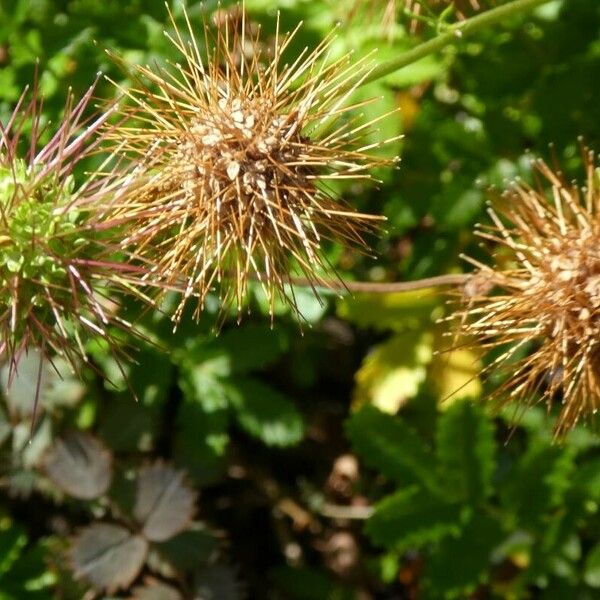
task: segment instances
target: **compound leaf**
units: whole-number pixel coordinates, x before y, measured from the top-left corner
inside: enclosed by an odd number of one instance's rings
[[[44,460],[45,473],[60,488],[73,497],[85,500],[90,500],[101,496],[108,490],[112,477],[112,456],[108,449],[96,438],[86,433],[75,432],[57,440],[47,453]]]
[[[77,578],[86,579],[96,590],[106,590],[110,593],[118,589],[127,588],[138,575],[144,563],[148,549],[148,542],[141,536],[133,534],[123,527],[114,524],[104,523],[97,523],[83,529],[75,540],[71,549],[71,561],[74,573]]]
[[[171,538],[188,527],[191,523],[195,507],[196,493],[184,481],[184,473],[168,465],[158,462],[153,465],[142,468],[139,472],[134,510],[134,516],[142,526],[142,532],[149,541],[162,542]]]

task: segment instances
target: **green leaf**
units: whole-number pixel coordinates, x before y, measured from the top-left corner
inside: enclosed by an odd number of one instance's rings
[[[426,585],[433,592],[431,597],[451,597],[464,598],[480,584],[488,579],[487,574],[492,565],[491,560],[492,551],[502,540],[504,536],[501,526],[495,519],[482,514],[475,514],[461,530],[460,535],[444,538],[433,552],[427,563],[425,573]],[[448,568],[454,563],[456,568]],[[455,563],[459,556],[461,562]]]
[[[384,413],[373,407],[367,405],[352,415],[346,424],[346,431],[354,450],[367,465],[377,469],[387,476],[401,483],[419,482],[430,490],[439,490],[440,483],[437,477],[434,456],[415,433],[401,419]]]
[[[481,409],[467,400],[455,404],[438,419],[437,452],[440,472],[445,481],[445,488],[454,498],[468,500],[473,503],[480,503],[492,493],[492,481],[495,465],[495,453],[494,428]]]
[[[181,365],[180,386],[187,398],[201,403],[205,410],[210,412],[229,408],[230,402],[229,378],[235,374],[242,374],[262,368],[276,360],[288,348],[288,338],[284,330],[280,328],[271,329],[268,325],[252,324],[246,326],[229,329],[218,338],[210,341],[200,339],[193,341],[190,347],[176,351],[176,359]]]
[[[453,504],[416,486],[412,486],[387,497],[378,504],[372,517],[367,521],[366,531],[375,544],[387,547],[392,547],[396,550],[414,548],[420,548],[426,544],[438,541],[448,535],[458,535],[461,529],[460,522],[462,508],[460,504]]]
[[[229,408],[229,400],[223,382],[230,374],[231,370],[229,358],[222,349],[201,347],[189,353],[184,354],[182,361],[179,382],[180,387],[188,400],[200,403],[205,411],[210,412],[220,411]]]
[[[584,496],[600,503],[600,457],[597,457],[590,460],[579,466],[574,476],[574,487],[581,491]]]
[[[174,461],[178,466],[185,467],[190,477],[199,485],[205,485],[220,479],[225,466],[224,459],[229,440],[227,432],[229,420],[227,411],[206,412],[198,403],[185,402],[180,405],[177,417],[173,454]]]
[[[281,394],[263,383],[252,379],[237,379],[228,387],[232,406],[235,408],[235,416],[241,427],[249,434],[259,439],[269,446],[289,446],[298,443],[304,435],[304,425],[302,417],[291,401]]]
[[[269,318],[273,316],[280,318],[287,315],[302,326],[318,322],[323,316],[328,308],[327,296],[333,292],[323,289],[319,291],[319,296],[315,296],[312,289],[301,286],[295,286],[287,284],[283,285],[283,292],[287,298],[293,298],[297,312],[293,309],[289,302],[284,301],[282,297],[276,296],[273,306],[259,282],[250,282],[249,290],[262,315]],[[298,267],[292,259],[291,266],[292,270],[297,271]]]
[[[215,340],[214,345],[222,350],[228,357],[232,373],[244,373],[263,368],[276,360],[288,349],[289,341],[286,332],[280,327],[271,327],[266,324],[249,324],[242,327],[236,327],[228,330]]]
[[[573,453],[567,448],[534,444],[530,447],[527,452],[519,461],[508,475],[506,481],[503,485],[501,495],[505,508],[518,516],[520,522],[526,527],[535,526],[543,521],[548,511],[560,504],[566,492],[572,484],[572,475],[574,470]]]
[[[157,404],[161,404],[167,399],[173,376],[173,368],[171,363],[165,359],[164,352],[156,351],[151,351],[146,349],[138,356],[136,356],[137,362],[130,370],[129,379],[130,384],[136,393],[141,402],[146,406],[152,406]]]

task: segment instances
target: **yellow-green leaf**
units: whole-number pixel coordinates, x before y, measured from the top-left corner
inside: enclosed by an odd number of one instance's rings
[[[457,348],[437,355],[431,370],[433,380],[436,385],[439,395],[441,409],[446,411],[455,401],[469,397],[476,398],[482,394],[482,385],[480,377],[482,366],[479,355],[473,349]]]
[[[432,346],[433,336],[428,331],[398,333],[384,343],[376,347],[365,359],[355,376],[356,385],[354,394],[353,407],[358,408],[366,404],[370,404],[387,413],[393,414],[409,400],[416,396],[427,375],[427,365],[431,362],[433,351]]]

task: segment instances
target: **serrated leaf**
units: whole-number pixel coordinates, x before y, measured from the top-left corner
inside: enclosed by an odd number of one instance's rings
[[[462,529],[459,536],[449,536],[443,539],[432,553],[427,562],[424,575],[426,586],[434,597],[444,598],[450,595],[457,598],[464,598],[480,584],[487,580],[487,574],[492,565],[491,559],[494,548],[502,541],[504,534],[499,523],[490,517],[480,514],[475,514]],[[449,568],[455,561],[456,557],[460,557],[460,564],[455,568]]]
[[[346,431],[354,450],[365,463],[400,483],[409,483],[418,482],[432,490],[439,490],[439,482],[436,473],[436,465],[433,455],[413,430],[411,430],[400,418],[385,414],[372,406],[366,406],[352,415],[346,423]]]
[[[96,590],[105,590],[111,593],[119,589],[127,588],[138,575],[144,563],[148,549],[148,543],[143,537],[133,534],[123,527],[107,523],[97,523],[82,530],[73,543],[70,554],[74,573],[77,578],[87,580]]]
[[[85,500],[90,500],[101,496],[108,490],[112,477],[112,457],[106,446],[97,439],[87,433],[75,432],[57,440],[44,457],[44,469],[47,476],[60,488],[73,497]]]
[[[150,541],[159,542],[167,540],[188,527],[191,523],[195,508],[196,493],[184,481],[184,473],[168,465],[158,462],[153,465],[141,468],[138,475],[134,516],[141,525],[144,536]]]
[[[495,467],[495,455],[496,449],[493,426],[480,409],[470,402],[464,401],[454,405],[438,418],[437,444],[436,448],[441,476],[445,481],[444,487],[452,497],[476,503],[481,502],[492,493],[492,479]]]
[[[230,386],[230,397],[232,405],[235,409],[235,416],[241,427],[249,434],[259,439],[269,446],[289,446],[297,443],[302,439],[304,432],[304,423],[302,417],[291,401],[281,394],[263,383],[252,379],[237,379]]]
[[[212,412],[229,408],[228,380],[231,376],[262,368],[278,358],[288,347],[288,337],[282,329],[271,330],[266,326],[252,324],[242,327],[230,329],[217,339],[210,342],[200,340],[189,348],[180,351],[182,367],[181,387],[188,399],[200,402],[206,411]]]
[[[355,376],[356,385],[353,397],[353,408],[357,408],[365,404],[371,404],[385,413],[394,414],[410,399],[416,396],[427,375],[427,366],[433,356],[432,337],[428,332],[414,332],[410,331],[397,334],[375,348],[367,355]]]
[[[514,511],[518,516],[523,526],[532,526],[543,520],[546,512],[560,504],[566,492],[572,484],[572,475],[574,470],[573,453],[569,449],[542,445],[532,445],[507,477],[506,481],[501,487],[501,497],[507,510]]]
[[[375,544],[383,546],[397,550],[422,547],[426,544],[438,541],[448,535],[458,535],[460,531],[461,505],[457,503],[448,503],[440,497],[425,491],[416,486],[411,486],[385,498],[375,507],[375,512],[367,522],[365,530]]]

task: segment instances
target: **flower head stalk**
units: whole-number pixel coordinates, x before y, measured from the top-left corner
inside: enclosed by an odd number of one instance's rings
[[[285,63],[283,58],[297,30],[283,37],[277,29],[272,51],[268,57],[260,38],[260,30],[249,28],[243,10],[237,27],[227,19],[220,19],[213,35],[205,24],[204,39],[200,43],[187,16],[187,31],[180,31],[171,17],[175,35],[167,34],[182,60],[164,67],[133,66],[136,82],[133,88],[123,90],[133,103],[132,119],[110,133],[117,153],[133,160],[135,181],[104,213],[104,222],[126,222],[128,233],[123,245],[155,266],[149,277],[167,287],[180,287],[184,292],[173,319],[177,322],[189,298],[196,298],[199,312],[209,291],[216,291],[224,308],[234,305],[240,314],[246,302],[250,280],[259,281],[272,309],[277,297],[297,308],[288,287],[295,275],[305,277],[314,288],[325,280],[321,275],[333,272],[323,253],[323,243],[331,240],[365,248],[363,232],[381,218],[359,213],[341,201],[331,189],[331,181],[371,179],[370,169],[395,162],[377,157],[370,151],[386,142],[371,144],[367,138],[375,124],[359,122],[348,98],[370,71],[366,60],[353,64],[348,56],[327,62],[333,38],[328,38],[312,52],[305,50]]]
[[[562,176],[540,161],[535,164],[541,180],[537,188],[518,182],[489,212],[493,225],[480,230],[478,235],[496,245],[495,265],[489,266],[473,259],[468,259],[477,269],[470,291],[464,298],[463,308],[455,314],[462,334],[469,336],[485,348],[497,350],[489,369],[502,371],[506,381],[492,396],[502,403],[514,402],[522,408],[541,400],[551,409],[556,402],[560,405],[556,427],[557,436],[566,432],[581,418],[595,414],[600,406],[600,175],[591,152],[585,151],[586,186],[581,187],[563,180]]]

